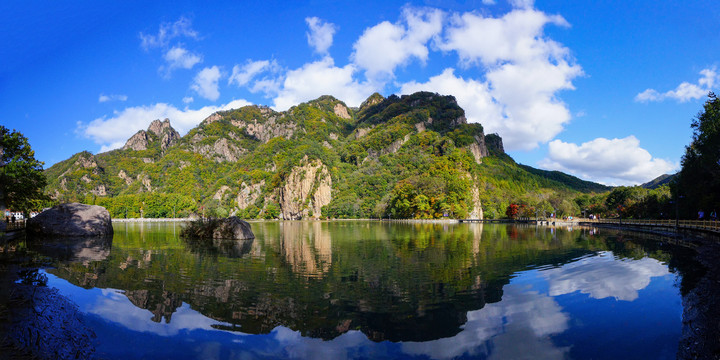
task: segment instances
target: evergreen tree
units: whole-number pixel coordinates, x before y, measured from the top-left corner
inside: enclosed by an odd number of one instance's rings
[[[692,123],[693,133],[693,142],[686,148],[686,152],[682,159],[682,167],[678,181],[674,189],[674,198],[683,197],[679,204],[684,210],[684,217],[696,217],[699,210],[703,210],[708,215],[713,209],[720,208],[720,101],[715,94],[711,92],[701,111]]]

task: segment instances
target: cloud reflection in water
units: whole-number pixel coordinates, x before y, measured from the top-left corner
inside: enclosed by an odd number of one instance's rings
[[[632,301],[638,298],[638,291],[647,287],[652,277],[661,277],[669,274],[668,267],[657,260],[647,257],[639,260],[615,258],[611,251],[600,252],[597,256],[583,258],[579,260],[561,267],[545,270],[540,273],[547,281],[549,285],[549,296],[557,296],[571,293],[578,291],[595,299],[613,297],[618,300]]]
[[[121,291],[110,289],[86,290],[72,286],[64,280],[50,276],[54,286],[60,285],[66,293],[94,292],[81,296],[88,300],[80,303],[81,310],[136,332],[155,334],[178,344],[177,348],[169,347],[164,355],[182,351],[183,347],[192,346],[194,355],[209,358],[291,358],[296,359],[329,358],[335,359],[413,357],[440,359],[449,359],[463,356],[492,359],[561,359],[570,356],[571,347],[557,346],[553,338],[571,329],[571,309],[563,309],[554,297],[578,292],[594,299],[612,298],[629,301],[639,298],[638,291],[648,287],[652,278],[669,275],[668,267],[657,260],[649,258],[637,260],[616,258],[610,251],[599,253],[556,268],[518,272],[503,289],[502,300],[467,313],[467,321],[456,336],[424,342],[375,343],[360,331],[351,330],[331,340],[304,337],[301,333],[283,326],[278,326],[269,333],[256,335],[218,330],[213,325],[232,325],[209,318],[194,310],[185,302],[173,313],[170,323],[152,321],[153,312],[136,307]],[[181,336],[191,331],[202,331],[211,334],[207,340],[189,343]],[[143,349],[132,350],[143,354]]]
[[[527,358],[538,359],[563,359],[569,348],[558,348],[551,342],[550,335],[561,333],[568,328],[569,318],[552,298],[533,290],[526,284],[510,284],[505,286],[502,300],[498,303],[488,304],[482,309],[468,312],[468,320],[460,333],[453,337],[420,343],[403,343],[403,348],[406,353],[416,355],[422,354],[434,359],[450,359],[467,354],[474,357],[504,359],[510,358],[517,359]]]

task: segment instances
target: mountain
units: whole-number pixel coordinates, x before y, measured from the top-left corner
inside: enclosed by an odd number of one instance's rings
[[[255,105],[214,113],[182,137],[172,127],[168,119],[153,121],[149,128],[133,135],[122,148],[97,155],[81,152],[47,169],[48,191],[59,201],[81,201],[103,205],[116,217],[172,217],[199,213],[226,217],[230,212],[247,218],[367,218],[371,217],[418,218],[503,216],[509,203],[514,202],[549,211],[562,208],[571,211],[573,197],[580,192],[605,191],[606,187],[556,172],[548,172],[517,164],[504,151],[502,140],[497,134],[484,134],[482,125],[468,122],[454,97],[425,92],[384,98],[376,92],[357,108],[351,108],[332,96],[324,96],[281,112]]]
[[[519,165],[524,169],[529,172],[548,179],[551,179],[566,185],[571,188],[583,192],[597,192],[595,193],[606,192],[612,190],[612,187],[580,179],[574,176],[557,171],[550,171],[538,169],[525,165]]]
[[[643,188],[650,189],[656,189],[660,187],[661,186],[668,184],[676,178],[678,174],[671,174],[673,175],[668,174],[664,174],[648,182],[641,185],[639,185]]]

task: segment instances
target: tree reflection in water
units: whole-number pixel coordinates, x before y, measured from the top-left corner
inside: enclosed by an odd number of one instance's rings
[[[593,299],[636,300],[654,279],[674,278],[673,273],[692,266],[673,263],[674,254],[685,251],[663,242],[627,239],[616,241],[613,232],[553,229],[540,227],[472,224],[407,224],[350,222],[252,222],[256,240],[242,243],[195,243],[179,240],[174,226],[154,223],[143,226],[118,225],[109,253],[95,260],[81,255],[59,257],[47,272],[74,285],[102,293],[80,307],[125,328],[166,334],[172,329],[232,330],[244,334],[267,334],[265,340],[279,341],[282,336],[295,339],[284,351],[299,346],[298,354],[312,354],[311,348],[341,343],[434,358],[451,358],[459,356],[512,357],[522,350],[552,358],[568,355],[573,344],[558,344],[554,339],[572,327],[573,310],[555,300],[559,296],[583,296]],[[679,328],[658,331],[679,333]],[[313,338],[333,341],[315,343]]]

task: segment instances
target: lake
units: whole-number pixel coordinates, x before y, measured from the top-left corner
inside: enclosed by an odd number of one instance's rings
[[[534,225],[397,223],[362,221],[329,222],[251,222],[256,239],[243,241],[190,241],[179,238],[180,223],[115,223],[113,240],[91,240],[74,246],[27,244],[28,252],[44,260],[39,276],[46,276],[47,286],[77,305],[81,325],[94,335],[89,340],[96,357],[112,359],[168,358],[179,359],[252,359],[257,358],[348,359],[363,358],[466,359],[675,359],[682,330],[682,293],[693,286],[693,251],[659,237],[604,229],[538,227]]]

